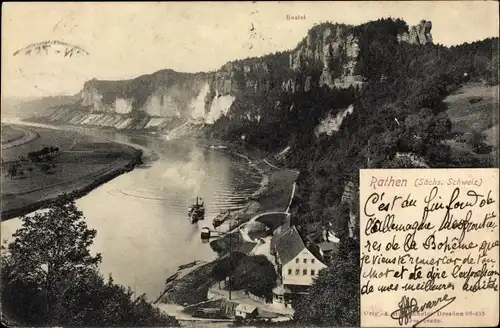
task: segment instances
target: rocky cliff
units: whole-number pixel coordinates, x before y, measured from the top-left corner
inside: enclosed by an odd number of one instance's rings
[[[336,87],[344,88],[353,85],[362,85],[362,77],[356,74],[355,70],[358,60],[358,55],[360,50],[358,37],[354,35],[353,26],[326,23],[316,26],[309,31],[307,36],[290,55],[289,64],[290,68],[295,72],[310,72],[302,80],[302,85],[296,80],[289,80],[284,82],[283,86],[286,91],[293,91],[302,90],[307,91],[314,87],[326,85],[331,88]],[[320,70],[320,75],[315,79],[312,72]]]
[[[287,68],[282,58],[288,57],[287,53],[276,54],[226,63],[218,71],[205,73],[181,73],[170,70],[164,70],[130,80],[118,81],[105,81],[94,79],[85,83],[79,95],[78,110],[88,113],[87,117],[99,115],[103,117],[122,116],[121,121],[134,121],[138,117],[147,116],[153,118],[157,121],[161,118],[167,119],[178,118],[186,120],[192,119],[208,124],[212,123],[229,110],[237,95],[246,92],[266,92],[278,87],[276,77]],[[87,124],[95,120],[90,119],[78,120],[79,124]],[[114,121],[110,119],[103,122],[106,126]],[[125,128],[121,125],[111,124],[117,128]]]
[[[143,113],[152,117],[203,117],[212,103],[205,97],[210,91],[212,76],[207,73],[192,74],[188,73],[179,73],[172,70],[162,70],[149,75],[144,75],[131,80],[119,81],[102,81],[94,79],[85,83],[80,94],[80,106],[92,112],[126,114]]]
[[[408,33],[403,33],[397,36],[400,42],[406,42],[412,44],[417,44],[424,45],[429,43],[433,43],[433,40],[431,32],[432,26],[432,21],[421,20],[419,24],[410,27]]]
[[[53,108],[49,118],[52,122],[68,122],[113,127],[119,129],[151,129],[163,132],[173,121],[183,125],[186,121],[211,124],[229,112],[240,112],[240,117],[246,117],[250,120],[259,121],[263,111],[268,110],[269,105],[259,100],[266,97],[270,99],[275,95],[297,93],[323,87],[341,89],[350,87],[361,88],[365,80],[366,67],[373,67],[365,63],[371,55],[364,45],[371,36],[364,32],[363,26],[353,26],[341,24],[323,23],[310,29],[306,37],[291,51],[279,52],[259,57],[229,62],[214,72],[198,73],[181,73],[168,69],[145,75],[130,80],[114,81],[105,81],[93,79],[85,83],[79,95],[79,100],[75,105],[57,109]],[[399,32],[397,40],[421,44],[433,41],[430,32],[432,23],[424,21],[408,30],[405,23],[401,21],[394,24],[404,26]],[[396,33],[393,37],[397,44]]]

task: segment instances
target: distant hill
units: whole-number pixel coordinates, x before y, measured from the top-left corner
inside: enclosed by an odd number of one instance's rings
[[[14,117],[18,118],[23,119],[36,115],[43,113],[46,109],[51,107],[65,105],[74,104],[78,100],[78,96],[54,96],[50,97],[47,97],[31,99],[26,99],[8,98],[2,99],[2,108],[1,115],[5,117]]]
[[[497,167],[498,141],[498,106],[499,38],[492,38],[450,47],[441,46],[431,35],[432,23],[424,20],[411,28],[404,20],[388,18],[369,22],[356,26],[328,22],[314,26],[294,49],[258,57],[228,62],[215,72],[195,73],[179,73],[168,69],[124,81],[87,81],[71,106],[52,101],[31,103],[31,108],[48,109],[29,119],[56,124],[71,124],[110,127],[120,130],[135,130],[169,134],[175,137],[191,134],[207,139],[217,139],[230,143],[235,142],[276,155],[268,158],[276,164],[300,170],[294,203],[298,226],[313,222],[333,221],[335,235],[342,240],[359,238],[359,168],[470,167]],[[359,313],[352,309],[349,320],[343,323],[327,322],[328,326],[359,325]],[[325,299],[322,295],[311,295],[313,302]],[[307,322],[308,312],[299,312]],[[323,304],[313,304],[309,308],[321,308]]]
[[[32,103],[32,107],[54,106],[32,119],[53,124],[72,124],[111,127],[120,130],[138,130],[179,136],[193,134],[232,142],[244,140],[247,145],[273,153],[287,152],[276,160],[281,164],[297,168],[307,174],[302,190],[312,189],[303,201],[311,220],[320,220],[325,208],[339,203],[345,183],[356,182],[358,169],[365,167],[396,167],[412,165],[436,167],[474,167],[495,165],[492,141],[498,119],[487,122],[489,103],[496,103],[492,97],[473,103],[449,102],[443,100],[465,85],[483,85],[485,89],[498,85],[498,37],[450,47],[441,46],[431,35],[432,23],[424,20],[411,28],[404,20],[388,18],[369,22],[356,26],[328,22],[312,27],[294,49],[267,55],[229,62],[214,72],[182,73],[167,69],[128,80],[118,81],[89,80],[71,105],[55,105],[53,99],[45,104]],[[476,128],[479,136],[472,141],[470,128]],[[471,115],[462,116],[466,105]]]

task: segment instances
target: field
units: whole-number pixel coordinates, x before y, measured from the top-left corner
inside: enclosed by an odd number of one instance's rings
[[[140,153],[130,147],[118,144],[99,141],[91,137],[71,132],[29,127],[38,134],[38,138],[12,148],[2,150],[1,173],[1,182],[2,220],[30,212],[60,194],[75,191],[87,190],[131,168],[140,157]],[[33,155],[45,148],[50,149],[49,154]],[[2,127],[2,135],[6,130],[6,135],[13,135],[10,126],[7,130]]]
[[[498,110],[499,106],[498,91],[496,86],[472,85],[462,87],[456,92],[445,99],[445,103],[448,105],[447,113],[453,124],[453,130],[459,132],[472,132],[474,131],[482,133],[494,127],[498,128]]]
[[[13,128],[10,126],[2,124],[1,127],[1,143],[2,145],[18,140],[22,138],[26,135],[22,130],[18,130]]]
[[[465,133],[471,136],[474,134],[483,138],[484,143],[492,147],[493,151],[489,154],[475,154],[478,156],[493,156],[495,159],[498,155],[499,107],[498,86],[490,86],[478,84],[472,84],[464,86],[454,93],[446,98],[444,102],[447,106],[447,113],[451,120],[452,124],[452,129],[454,132]],[[472,147],[467,143],[462,140],[449,140],[448,144],[458,153],[473,151]]]

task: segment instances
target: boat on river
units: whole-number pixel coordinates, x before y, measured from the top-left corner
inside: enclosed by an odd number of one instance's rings
[[[231,219],[231,215],[229,210],[227,210],[220,212],[213,220],[212,224],[213,224],[214,229],[216,229],[225,222],[230,219]]]
[[[205,209],[203,200],[201,198],[197,197],[196,196],[196,201],[193,205],[188,208],[188,217],[191,223],[193,224],[199,221],[200,220],[204,220],[205,213]]]

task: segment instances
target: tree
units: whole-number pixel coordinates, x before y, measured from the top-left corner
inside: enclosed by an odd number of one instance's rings
[[[89,249],[96,234],[96,230],[88,229],[83,217],[83,213],[77,209],[74,202],[68,201],[65,197],[61,197],[46,213],[37,213],[33,216],[23,216],[23,226],[13,234],[14,239],[12,243],[8,245],[8,251],[12,261],[16,265],[15,274],[17,278],[38,285],[43,289],[46,296],[47,316],[51,317],[54,304],[57,302],[57,284],[63,277],[72,276],[82,273],[89,269],[95,269],[101,260],[101,254],[91,255]]]
[[[369,161],[369,167],[381,167],[390,159],[394,157],[397,151],[397,146],[399,135],[394,131],[388,131],[381,134],[379,134],[370,138],[365,149],[366,154],[368,155]]]
[[[354,240],[349,238],[341,242],[341,246],[338,252],[332,260],[332,266],[326,269],[321,270],[312,285],[308,295],[295,306],[295,312],[294,319],[305,324],[309,324],[346,327],[359,326],[359,320],[360,316],[359,311],[360,302],[359,289],[359,277],[360,273],[359,258],[359,244]]]
[[[89,325],[93,326],[124,325],[165,325],[170,326],[177,323],[174,319],[161,313],[146,302],[143,295],[133,301],[131,290],[115,284],[111,279],[106,283],[97,270],[102,258],[100,254],[92,255],[89,249],[97,232],[87,227],[83,214],[68,195],[63,195],[45,212],[22,218],[22,227],[13,234],[13,241],[2,249],[1,260],[2,306],[5,311],[31,325]]]
[[[52,169],[52,166],[48,163],[42,163],[39,165],[39,169],[45,174],[49,174],[51,169]]]
[[[230,252],[231,253],[219,258],[214,264],[213,269],[212,267],[211,277],[218,281],[222,281],[232,274],[234,270],[238,265],[241,260],[246,257],[245,253],[237,251]]]
[[[20,161],[12,161],[14,162],[9,162],[7,172],[7,176],[13,178],[17,176],[19,172],[19,170],[21,166],[19,162]]]
[[[350,229],[352,233],[352,238],[356,240],[359,240],[360,236],[360,216],[359,209],[360,211],[359,200],[359,189],[357,188],[356,187],[352,198],[353,200],[351,204],[350,210],[350,214],[352,213],[354,221],[355,222],[351,222]],[[359,186],[359,181],[357,183]]]
[[[272,297],[272,290],[276,285],[277,276],[273,264],[263,255],[256,256],[247,256],[241,260],[233,275],[234,289],[243,289],[257,296],[267,298]]]
[[[428,142],[436,144],[447,138],[451,130],[452,126],[451,121],[446,113],[447,112],[441,112],[435,116],[431,117],[429,123],[429,138]]]
[[[342,202],[341,202],[338,209],[338,215],[337,220],[334,221],[334,230],[338,238],[343,239],[348,237],[349,235],[350,208],[348,203]]]

